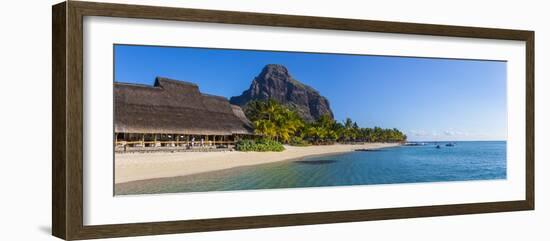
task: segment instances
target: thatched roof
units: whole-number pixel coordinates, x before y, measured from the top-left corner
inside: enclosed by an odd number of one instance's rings
[[[224,97],[202,94],[196,84],[164,78],[157,77],[153,86],[115,82],[114,86],[115,112],[115,133],[143,133],[176,134],[219,135],[244,134],[253,134],[252,127],[240,107],[230,105],[228,100]]]

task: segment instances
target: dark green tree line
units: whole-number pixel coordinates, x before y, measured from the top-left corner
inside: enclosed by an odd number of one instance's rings
[[[369,128],[362,128],[350,118],[346,118],[342,123],[334,120],[328,115],[322,116],[316,121],[311,123],[307,123],[302,120],[296,111],[273,100],[261,101],[263,100],[250,101],[245,109],[246,115],[253,124],[255,132],[269,139],[283,143],[300,142],[306,141],[315,144],[330,144],[336,142],[346,143],[351,142],[404,142],[407,138],[405,134],[395,128],[389,129],[384,129],[379,127]]]

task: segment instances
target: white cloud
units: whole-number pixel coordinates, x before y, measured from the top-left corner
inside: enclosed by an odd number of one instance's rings
[[[451,129],[445,130],[413,130],[404,132],[409,136],[409,140],[430,141],[430,140],[437,141],[441,141],[464,140],[477,140],[494,139],[490,135],[482,133],[477,133],[459,130]]]
[[[456,131],[452,130],[447,130],[443,131],[443,133],[445,136],[468,136],[471,134],[467,132]]]

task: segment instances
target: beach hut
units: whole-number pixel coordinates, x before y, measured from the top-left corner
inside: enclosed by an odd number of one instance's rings
[[[201,93],[196,84],[172,79],[157,77],[153,86],[114,82],[114,129],[115,149],[120,150],[126,150],[134,148],[153,148],[160,149],[164,147],[173,148],[200,149],[222,147],[230,147],[236,141],[241,138],[254,136],[252,125],[240,107],[231,105],[225,97],[210,95]]]

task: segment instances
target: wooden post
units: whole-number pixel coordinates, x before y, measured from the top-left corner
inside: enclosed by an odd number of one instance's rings
[[[144,144],[145,140],[144,141],[145,137],[144,139],[145,134],[141,134],[141,146],[144,147],[145,147],[145,142]]]
[[[176,146],[179,146],[179,139],[180,135],[178,134],[177,133],[176,140]]]

